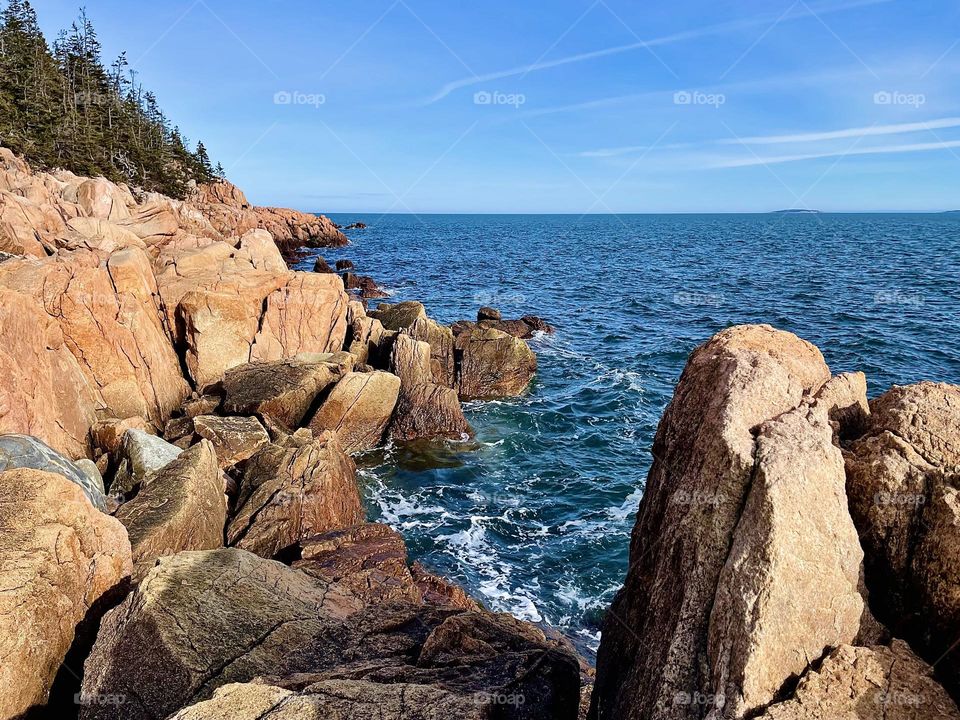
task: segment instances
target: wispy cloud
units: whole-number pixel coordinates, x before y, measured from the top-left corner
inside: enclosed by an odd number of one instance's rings
[[[731,138],[717,141],[721,144],[732,144],[736,145],[747,144],[758,145],[817,142],[837,139],[892,135],[947,128],[960,127],[960,118],[953,117],[920,122],[852,128],[830,131],[782,135],[760,136],[737,138]]]
[[[446,84],[422,104],[429,105],[439,101],[459,89],[508,78],[527,75],[531,73],[629,52],[735,32],[768,25],[772,22],[784,22],[835,13],[848,10],[892,2],[897,0],[852,0],[844,3],[821,3],[814,5],[806,5],[785,15],[766,14],[693,29],[651,39],[534,63],[500,71],[466,77]]]
[[[856,148],[852,150],[839,150],[826,152],[764,157],[752,156],[748,158],[723,160],[707,165],[711,168],[730,168],[780,164],[785,163],[818,159],[862,155],[895,154],[922,152],[960,148],[960,140],[955,141],[947,141],[861,148]]]

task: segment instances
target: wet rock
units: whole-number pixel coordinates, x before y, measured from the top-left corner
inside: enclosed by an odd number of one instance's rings
[[[763,325],[734,327],[723,331],[692,353],[657,431],[653,449],[654,458],[632,537],[628,574],[605,619],[597,666],[597,682],[592,696],[591,717],[684,719],[705,714],[712,708],[681,701],[688,697],[715,698],[718,692],[703,669],[713,667],[714,658],[707,648],[710,613],[754,474],[757,445],[752,429],[798,406],[806,394],[818,391],[831,375],[818,349],[793,335]]]
[[[358,524],[365,518],[355,475],[355,465],[339,446],[334,436],[322,435],[310,444],[297,448],[284,448],[274,445],[265,448],[247,462],[241,482],[236,512],[227,529],[228,544],[271,559],[303,539],[321,533]]]
[[[494,329],[478,329],[462,333],[456,337],[455,343],[459,357],[457,387],[461,399],[481,399],[516,396],[526,389],[537,369],[537,357],[524,341]]]
[[[346,230],[355,229],[366,229],[367,225],[362,222],[356,222],[350,224],[345,227]]]
[[[0,434],[0,472],[22,469],[32,469],[60,475],[78,486],[93,506],[103,512],[106,508],[106,502],[101,478],[99,482],[86,471],[35,437],[16,434]]]
[[[127,529],[132,549],[134,568],[133,579],[138,582],[152,569],[158,558],[173,555],[184,550],[207,550],[222,547],[227,510],[224,479],[219,467],[213,445],[206,441],[201,441],[160,470],[149,484],[132,500],[122,505],[115,515]]]
[[[481,327],[495,329],[521,339],[528,339],[532,338],[539,332],[550,334],[554,332],[553,328],[543,320],[534,316],[527,316],[518,320],[485,320],[478,323]]]
[[[182,449],[160,438],[136,429],[128,429],[123,436],[117,459],[117,471],[110,488],[110,494],[119,499],[125,498],[151,480],[154,475],[180,455]]]
[[[223,380],[222,386],[224,395],[223,411],[230,414],[247,416],[255,415],[261,418],[268,427],[278,426],[290,432],[299,426],[321,392],[335,383],[352,368],[352,361],[348,355],[341,353],[323,357],[301,357],[266,363],[256,363],[239,366],[228,371]]]
[[[59,669],[78,634],[95,625],[106,604],[132,571],[130,548],[123,525],[93,507],[78,483],[59,474],[23,468],[0,472],[0,576],[3,590],[0,599],[0,714],[3,718],[22,717],[27,711],[45,704]]]
[[[865,577],[874,614],[898,636],[905,638],[926,661],[934,665],[939,677],[955,697],[960,697],[960,649],[952,647],[960,622],[960,558],[960,445],[957,441],[957,429],[960,425],[960,387],[939,383],[921,383],[904,387],[896,386],[872,402],[865,435],[853,443],[846,457],[847,487],[853,520],[860,531],[865,555]]]
[[[354,264],[352,261],[345,259],[337,260],[335,265],[337,271],[341,271],[350,270],[354,269]]]
[[[408,301],[396,304],[381,303],[376,310],[370,311],[368,315],[379,320],[386,330],[401,331],[413,325],[418,319],[427,317],[423,304],[415,301]]]
[[[270,443],[270,437],[259,421],[251,417],[235,417],[199,416],[193,419],[194,431],[197,435],[211,442],[215,451],[221,468],[229,468],[250,458],[264,446]]]
[[[314,266],[313,271],[317,273],[335,273],[335,271],[327,262],[323,257],[318,256],[315,262]]]
[[[401,383],[399,378],[389,373],[377,371],[370,373],[349,372],[332,389],[309,423],[310,429],[319,434],[327,430],[336,432],[341,446],[346,453],[362,452],[376,447],[381,443],[397,402]]]
[[[250,680],[258,674],[293,672],[311,666],[307,658],[315,645],[338,645],[345,637],[342,621],[359,609],[359,602],[343,592],[289,568],[234,548],[202,552],[185,552],[162,559],[127,599],[105,617],[92,652],[86,662],[82,694],[89,696],[110,695],[123,697],[124,703],[114,706],[91,704],[80,708],[83,720],[164,717],[187,705],[209,697],[215,688],[231,682]]]
[[[293,567],[326,582],[339,584],[367,604],[401,600],[419,603],[423,598],[407,566],[406,546],[401,536],[386,525],[367,523],[340,530],[336,530],[306,539],[301,542],[301,559],[294,563]]]
[[[477,315],[477,322],[480,323],[484,321],[500,321],[502,318],[501,312],[493,308],[484,306],[480,308]]]
[[[473,611],[480,611],[484,609],[482,605],[471,597],[460,587],[430,572],[419,562],[414,562],[410,570],[413,579],[425,603],[438,606],[448,606]]]
[[[379,287],[374,279],[368,276],[358,275],[348,271],[342,274],[344,286],[348,291],[357,291],[362,298],[369,299],[389,297],[390,296]]]
[[[821,666],[805,673],[791,699],[773,705],[758,717],[764,720],[806,720],[817,719],[856,720],[882,717],[886,720],[931,720],[935,718],[947,720],[960,718],[960,711],[943,689],[933,678],[931,668],[912,653],[906,643],[895,639],[890,647],[855,647],[844,645],[830,652]]]

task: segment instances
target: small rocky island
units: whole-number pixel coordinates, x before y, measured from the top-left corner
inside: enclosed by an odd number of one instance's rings
[[[0,663],[0,718],[235,720],[353,719],[688,720],[839,718],[957,718],[960,692],[960,388],[933,382],[895,388],[868,403],[863,373],[833,375],[816,346],[765,325],[726,329],[693,352],[659,427],[652,468],[635,527],[626,581],[607,615],[595,672],[557,632],[488,610],[461,589],[410,559],[397,531],[365,520],[353,456],[385,443],[470,437],[461,402],[524,394],[538,364],[525,339],[553,329],[538,317],[504,320],[494,308],[481,308],[476,319],[442,326],[416,301],[367,307],[363,282],[351,289],[349,264],[293,273],[284,259],[304,246],[343,246],[348,240],[324,217],[251,205],[239,189],[223,181],[197,185],[181,200],[63,171],[37,173],[11,152],[0,149]]]

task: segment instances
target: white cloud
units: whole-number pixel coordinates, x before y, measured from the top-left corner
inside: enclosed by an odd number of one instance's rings
[[[788,155],[765,157],[753,156],[741,159],[727,159],[718,161],[707,166],[713,168],[730,168],[777,164],[827,158],[881,154],[893,154],[921,152],[960,148],[960,140],[955,141],[947,141],[861,148],[815,153]]]
[[[960,127],[960,118],[944,118],[928,121],[887,125],[877,125],[831,131],[803,133],[786,135],[756,136],[740,138],[733,138],[716,141],[721,144],[736,144],[758,145],[817,142],[837,139],[852,138],[858,138],[910,133],[927,130]]]

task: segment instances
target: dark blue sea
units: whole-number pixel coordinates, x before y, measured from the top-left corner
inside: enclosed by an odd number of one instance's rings
[[[629,536],[650,464],[649,452],[658,421],[692,348],[731,324],[764,322],[791,331],[819,346],[834,372],[863,370],[873,397],[891,386],[930,378],[960,384],[960,215],[660,215],[591,216],[335,215],[337,223],[366,222],[367,230],[348,231],[351,247],[321,252],[329,262],[346,257],[392,293],[391,301],[418,299],[442,323],[474,318],[479,305],[497,306],[507,318],[536,313],[555,325],[557,333],[533,340],[541,368],[527,396],[516,400],[468,405],[466,414],[477,432],[476,443],[435,445],[414,450],[393,447],[360,460],[370,517],[397,527],[406,537],[412,558],[463,585],[491,608],[559,627],[588,652],[598,645],[601,614],[620,584],[626,568]]]

